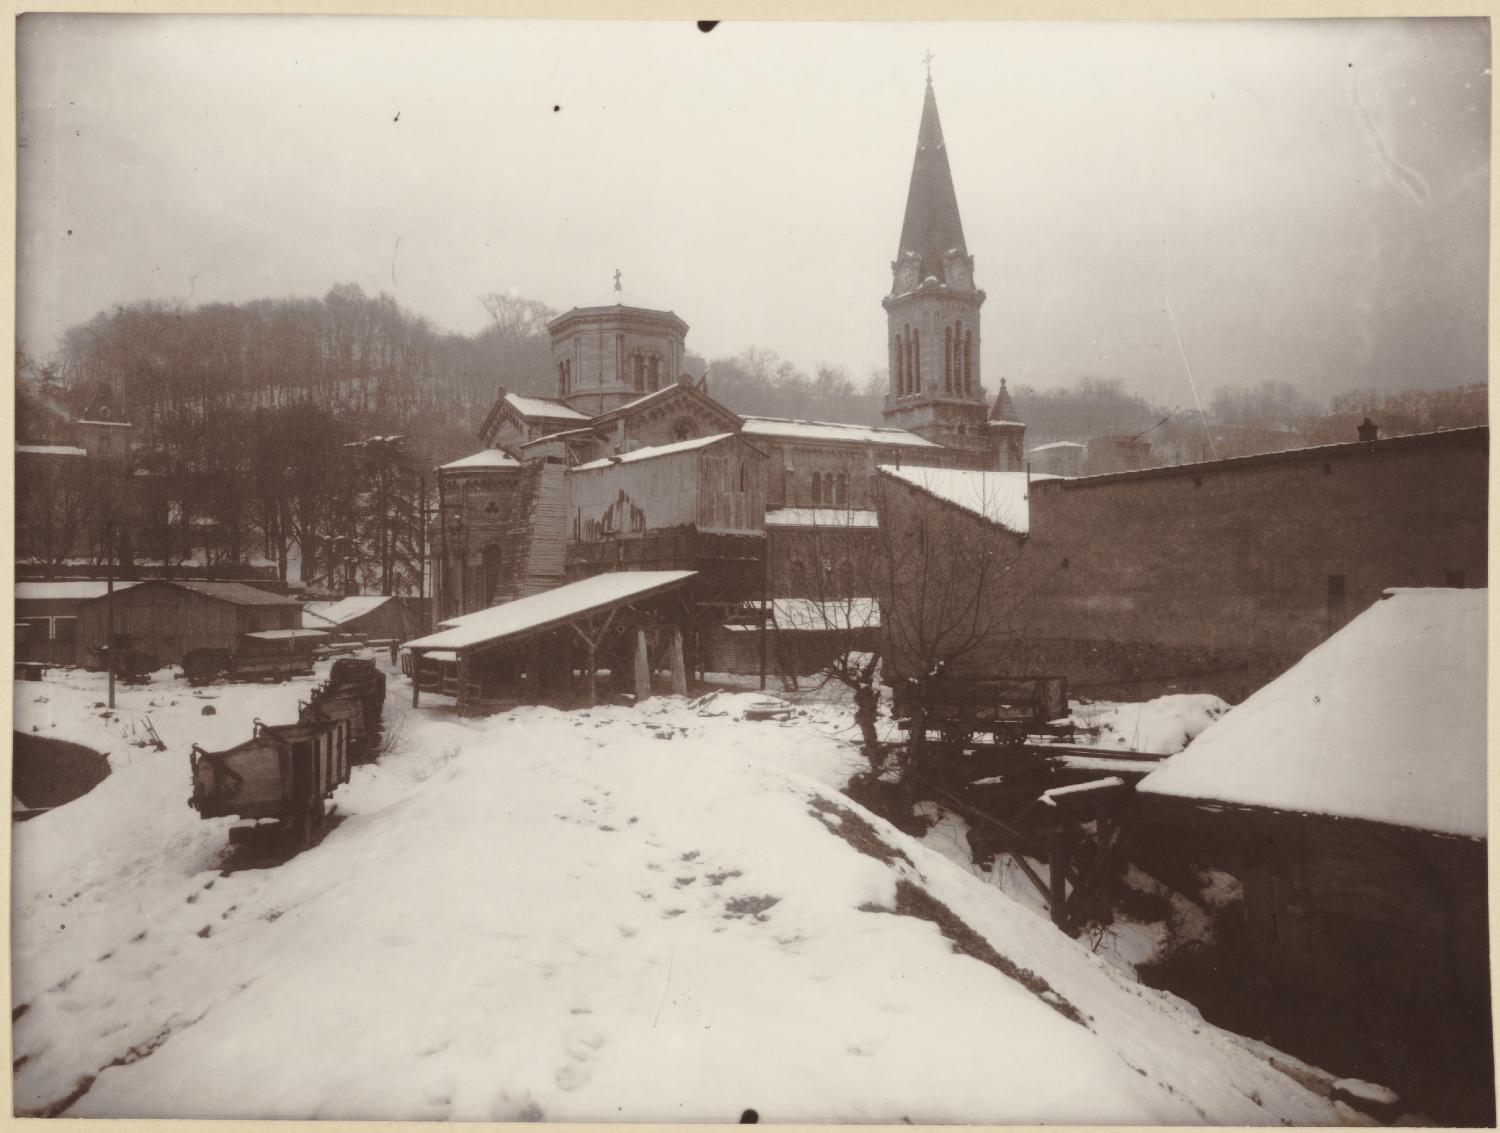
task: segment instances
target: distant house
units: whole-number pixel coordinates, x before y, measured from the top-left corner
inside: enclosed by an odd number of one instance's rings
[[[202,647],[234,650],[244,634],[269,630],[298,629],[302,626],[302,607],[296,600],[241,583],[188,580],[151,580],[114,593],[112,600],[101,596],[81,602],[77,608],[77,662],[93,668],[103,667],[101,649],[107,641],[108,601],[113,603],[114,630],[121,650],[142,654],[160,665],[179,664],[188,652]]]
[[[1435,1059],[1434,1065],[1475,1063],[1487,1081],[1491,1065],[1487,894],[1486,691],[1487,590],[1396,589],[1223,717],[1138,785],[1141,815],[1136,859],[1150,872],[1189,892],[1202,883],[1197,871],[1214,870],[1238,880],[1243,895],[1234,927],[1241,958],[1296,1000],[1367,1053],[1366,1075],[1396,1084],[1411,1058]],[[1413,1034],[1425,1035],[1422,1052],[1408,1049]]]

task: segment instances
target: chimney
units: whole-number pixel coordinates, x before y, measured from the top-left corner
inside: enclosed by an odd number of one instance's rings
[[[1368,415],[1361,424],[1357,427],[1358,437],[1361,442],[1372,441],[1378,439],[1378,426],[1372,422]]]

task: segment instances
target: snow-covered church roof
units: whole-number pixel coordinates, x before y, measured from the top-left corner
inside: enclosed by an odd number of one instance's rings
[[[1486,837],[1486,663],[1487,595],[1486,590],[1394,589],[1279,677],[1225,715],[1138,785],[1139,792],[1368,820],[1461,836]]]
[[[1023,472],[991,471],[915,466],[900,468],[882,465],[879,470],[965,510],[1019,534],[1027,534],[1029,527],[1028,473]],[[1057,478],[1047,474],[1030,474],[1030,481]]]

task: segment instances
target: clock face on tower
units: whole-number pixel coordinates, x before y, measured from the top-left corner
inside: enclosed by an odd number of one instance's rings
[[[959,261],[951,262],[948,268],[948,274],[950,285],[967,289],[970,285],[970,279],[967,265]]]
[[[908,262],[902,265],[897,274],[897,283],[900,292],[907,292],[912,290],[916,287],[918,269],[915,263]]]

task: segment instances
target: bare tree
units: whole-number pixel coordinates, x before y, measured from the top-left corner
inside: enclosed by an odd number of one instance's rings
[[[909,469],[905,474],[883,470],[876,480],[879,544],[875,560],[885,648],[885,682],[900,689],[913,707],[907,765],[921,761],[925,746],[925,707],[935,681],[966,668],[1003,672],[1024,657],[1026,623],[1031,594],[1020,569],[1026,547],[1026,474],[938,469]]]

